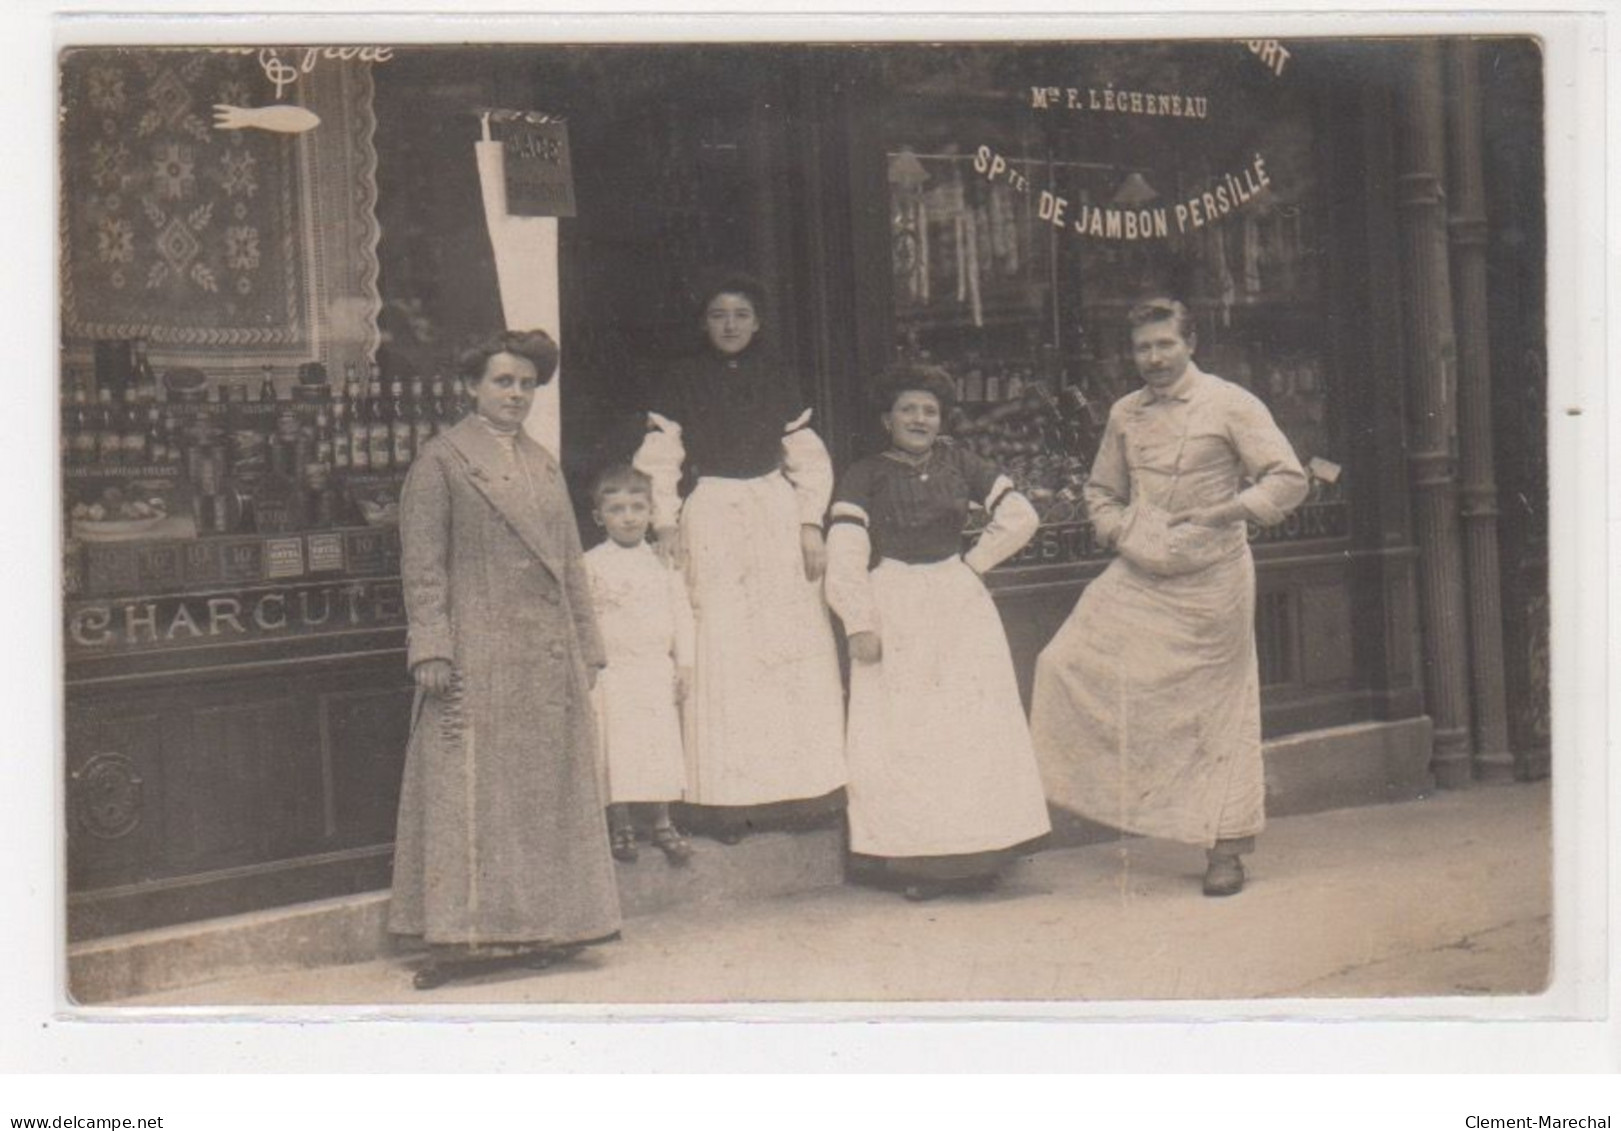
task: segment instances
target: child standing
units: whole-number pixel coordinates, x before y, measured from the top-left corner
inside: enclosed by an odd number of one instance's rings
[[[595,690],[607,791],[611,847],[614,858],[630,863],[638,857],[637,840],[630,805],[647,805],[652,811],[652,843],[675,865],[691,858],[691,844],[670,821],[669,804],[685,795],[686,768],[678,704],[690,683],[694,626],[683,576],[665,565],[645,539],[652,515],[652,483],[646,475],[622,464],[604,471],[593,487],[594,517],[609,539],[584,555],[593,603],[609,660]]]

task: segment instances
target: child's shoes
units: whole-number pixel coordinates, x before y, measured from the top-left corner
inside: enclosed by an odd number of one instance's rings
[[[651,843],[664,853],[669,863],[676,865],[687,863],[693,854],[693,849],[688,838],[671,825],[661,825],[652,830]]]
[[[612,829],[611,834],[611,851],[614,859],[628,863],[634,863],[639,857],[635,832],[634,828],[628,825]]]

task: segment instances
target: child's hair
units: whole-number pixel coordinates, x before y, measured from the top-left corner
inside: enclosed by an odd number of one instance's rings
[[[592,492],[593,505],[600,505],[605,495],[618,492],[639,493],[652,497],[652,482],[649,476],[628,464],[621,463],[609,466],[598,475],[593,485]]]

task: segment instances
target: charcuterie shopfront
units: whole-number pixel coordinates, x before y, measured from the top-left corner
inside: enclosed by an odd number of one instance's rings
[[[874,381],[897,359],[943,365],[959,398],[945,432],[1006,470],[1041,518],[1035,539],[988,577],[1027,697],[1036,656],[1110,557],[1091,530],[1081,496],[1111,403],[1136,386],[1123,317],[1138,298],[1169,293],[1193,311],[1200,364],[1263,400],[1310,476],[1309,498],[1280,526],[1250,531],[1257,567],[1257,634],[1271,801],[1279,812],[1398,799],[1480,778],[1545,775],[1548,761],[1540,58],[1530,39],[793,45],[768,44],[72,48],[61,55],[63,637],[70,939],[83,940],[386,888],[411,703],[397,522],[400,487],[420,448],[466,410],[452,375],[456,348],[490,329],[545,327],[561,345],[561,366],[526,427],[561,456],[590,544],[590,476],[632,449],[671,359],[695,332],[691,304],[714,269],[746,269],[772,292],[768,331],[798,375],[838,469],[879,447]]]

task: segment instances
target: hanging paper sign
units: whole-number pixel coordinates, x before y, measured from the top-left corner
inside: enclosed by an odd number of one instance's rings
[[[576,208],[566,123],[549,115],[495,111],[490,116],[492,136],[501,142],[503,150],[508,214],[518,216],[575,216]]]

